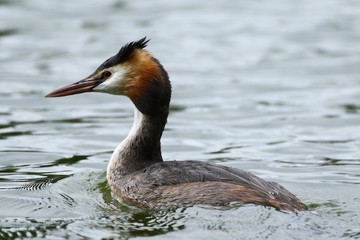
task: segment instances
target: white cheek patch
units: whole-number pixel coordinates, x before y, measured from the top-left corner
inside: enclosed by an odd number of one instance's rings
[[[118,67],[113,67],[108,69],[108,71],[112,72],[112,75],[106,80],[102,83],[97,86],[92,90],[95,92],[100,92],[112,94],[117,95],[124,95],[124,91],[126,83],[126,78],[125,76],[127,75],[128,69],[121,66],[116,66]]]

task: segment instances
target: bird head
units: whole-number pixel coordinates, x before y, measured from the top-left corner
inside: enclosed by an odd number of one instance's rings
[[[90,75],[86,78],[82,80],[58,89],[45,96],[48,97],[60,97],[78,94],[88,92],[98,92],[107,93],[115,95],[124,95],[130,98],[135,105],[142,113],[147,114],[155,113],[159,106],[169,104],[171,92],[171,86],[166,72],[161,64],[148,51],[144,50],[149,40],[144,37],[137,41],[131,42],[123,46],[117,54],[111,57],[104,62]]]

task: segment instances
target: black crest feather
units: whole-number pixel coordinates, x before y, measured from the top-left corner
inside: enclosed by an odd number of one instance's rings
[[[130,59],[133,53],[136,49],[141,49],[145,48],[150,40],[145,37],[141,39],[140,40],[131,42],[123,46],[116,55],[113,56],[108,59],[102,64],[101,64],[97,70],[101,70],[107,68],[108,68],[126,61]]]

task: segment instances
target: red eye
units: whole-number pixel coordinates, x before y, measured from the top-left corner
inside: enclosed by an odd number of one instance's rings
[[[110,71],[104,71],[102,74],[102,78],[105,79],[109,78],[112,74]]]

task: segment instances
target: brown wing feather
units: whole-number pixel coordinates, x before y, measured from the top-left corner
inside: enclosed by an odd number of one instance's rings
[[[306,210],[306,206],[292,194],[280,185],[276,183],[266,181],[247,172],[237,169],[224,166],[195,161],[169,162],[155,164],[140,171],[128,178],[122,179],[122,191],[118,190],[118,195],[122,196],[126,202],[140,206],[152,208],[157,207],[201,204],[212,205],[225,205],[233,202],[237,202],[241,204],[255,204],[269,206],[285,211]]]

